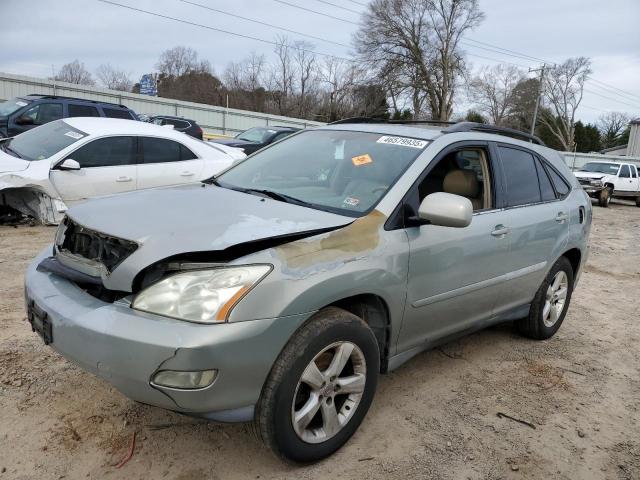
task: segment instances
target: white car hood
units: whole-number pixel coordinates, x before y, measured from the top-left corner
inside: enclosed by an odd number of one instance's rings
[[[577,171],[572,173],[578,178],[596,179],[599,179],[607,175],[607,174],[599,172],[581,172]]]
[[[26,160],[21,159],[13,156],[0,150],[0,174],[8,172],[15,172],[22,171],[26,170],[29,166],[31,162]]]

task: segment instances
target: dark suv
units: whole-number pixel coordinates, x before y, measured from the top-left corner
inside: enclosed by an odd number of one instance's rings
[[[0,103],[0,137],[12,137],[32,128],[61,118],[78,117],[105,117],[138,120],[136,114],[124,105],[68,97],[44,95],[29,95],[22,97],[17,97]]]
[[[256,127],[251,128],[239,134],[233,138],[209,140],[213,142],[229,146],[242,149],[244,153],[248,155],[268,145],[284,138],[300,130],[299,128],[283,126]]]
[[[148,122],[160,125],[173,125],[174,129],[187,134],[198,139],[203,140],[203,129],[193,120],[180,117],[160,115],[162,116],[154,116],[149,118]]]

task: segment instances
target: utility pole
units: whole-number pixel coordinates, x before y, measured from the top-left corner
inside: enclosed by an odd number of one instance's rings
[[[546,64],[543,64],[541,68],[535,69],[529,69],[529,72],[540,72],[539,84],[538,89],[538,96],[537,94],[532,123],[531,130],[530,134],[534,136],[537,117],[542,91],[542,84],[544,79],[544,75]]]

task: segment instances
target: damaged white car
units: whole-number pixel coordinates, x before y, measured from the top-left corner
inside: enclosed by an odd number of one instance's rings
[[[11,138],[0,140],[0,206],[10,207],[45,224],[57,224],[68,206],[96,197],[149,188],[198,182],[211,177],[246,156],[240,149],[203,142],[172,129],[147,123],[116,119],[96,118],[69,118],[46,124]]]

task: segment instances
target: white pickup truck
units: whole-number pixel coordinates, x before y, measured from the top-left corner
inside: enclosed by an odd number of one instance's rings
[[[606,161],[595,161],[586,163],[579,171],[575,171],[574,173],[581,185],[589,196],[597,199],[600,207],[608,207],[612,197],[631,199],[635,199],[636,205],[640,207],[640,182],[639,169],[637,165],[629,163]]]

